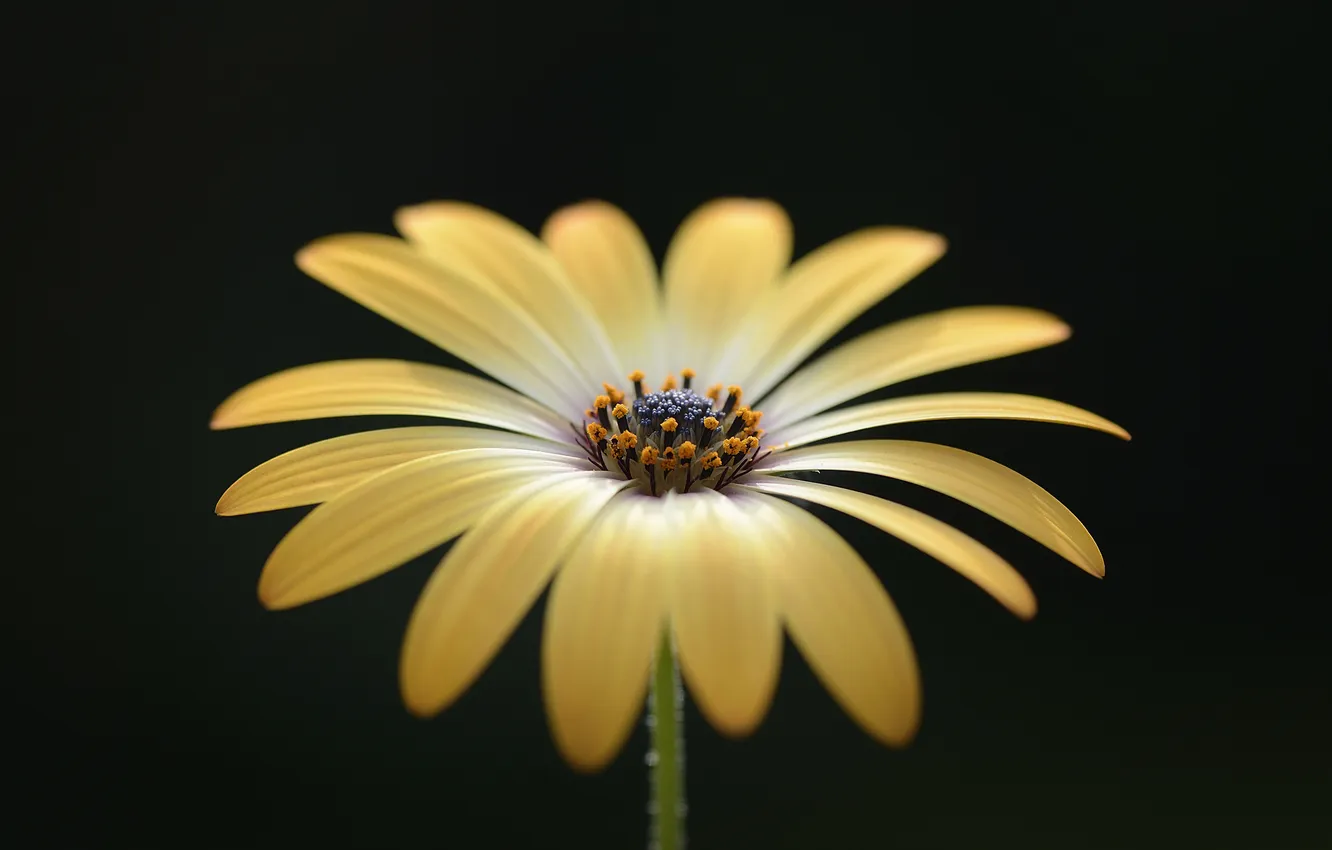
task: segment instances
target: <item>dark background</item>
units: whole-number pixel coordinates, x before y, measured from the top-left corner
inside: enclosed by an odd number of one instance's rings
[[[1330,842],[1327,548],[1297,542],[1321,496],[1312,420],[1327,384],[1318,277],[1297,258],[1324,156],[1309,18],[1233,3],[1002,5],[895,4],[870,18],[609,11],[332,2],[319,5],[130,4],[108,12],[25,13],[9,29],[17,195],[29,199],[15,316],[14,535],[6,622],[11,638],[9,777],[24,790],[9,802],[19,846],[326,847],[636,847],[646,842],[644,731],[605,773],[588,779],[566,769],[549,741],[537,685],[540,605],[469,694],[434,722],[415,721],[398,703],[395,663],[405,620],[438,552],[338,597],[285,613],[265,613],[254,597],[259,567],[300,510],[232,519],[213,517],[215,497],[250,466],[304,442],[383,423],[332,421],[209,433],[211,408],[246,381],[300,363],[351,357],[451,358],[298,273],[290,256],[310,238],[346,230],[389,231],[396,206],[439,197],[476,201],[535,229],[554,208],[593,196],[616,202],[637,218],[659,256],[678,220],[701,201],[724,194],[773,197],[792,213],[798,255],[859,226],[905,223],[948,235],[949,256],[838,337],[923,311],[974,303],[1030,304],[1062,315],[1076,333],[1056,348],[916,380],[895,392],[978,389],[1050,395],[1111,417],[1135,434],[1130,444],[1093,432],[1014,422],[937,423],[894,430],[984,453],[1036,479],[1080,515],[1104,550],[1109,576],[1099,583],[999,522],[927,491],[877,480],[865,486],[947,518],[1015,563],[1037,590],[1042,612],[1025,625],[943,566],[854,520],[829,516],[875,566],[913,631],[926,684],[925,726],[910,749],[886,751],[855,729],[789,648],[772,714],[749,741],[723,741],[693,711],[687,716],[691,847],[1315,848]]]

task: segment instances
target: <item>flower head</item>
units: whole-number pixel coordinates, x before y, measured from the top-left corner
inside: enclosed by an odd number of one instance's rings
[[[499,382],[438,366],[385,360],[349,360],[302,366],[258,380],[227,399],[213,416],[216,429],[320,417],[400,413],[470,423],[368,431],[306,445],[261,464],[228,489],[216,508],[225,515],[318,504],[274,549],[259,580],[260,599],[271,609],[297,606],[357,585],[458,536],[424,590],[408,625],[399,674],[409,710],[431,716],[451,704],[478,676],[549,583],[541,671],[548,716],[560,752],[577,768],[597,769],[616,755],[641,707],[657,637],[670,629],[687,686],[711,724],[726,734],[744,735],[760,724],[774,692],[784,629],[838,702],[872,736],[891,745],[907,742],[919,723],[920,685],[910,639],[890,599],[862,558],[821,520],[788,500],[824,506],[876,525],[941,560],[1025,619],[1035,614],[1034,594],[1016,571],[984,545],[924,513],[858,491],[789,477],[800,470],[844,470],[907,480],[957,498],[1027,534],[1093,575],[1103,575],[1103,560],[1091,536],[1067,508],[1016,471],[958,448],[892,439],[825,441],[896,423],[949,418],[1007,418],[1078,425],[1128,437],[1122,429],[1097,415],[1051,400],[1004,393],[943,393],[840,406],[908,378],[1054,344],[1068,337],[1068,326],[1043,311],[1011,307],[966,307],[920,316],[873,330],[792,371],[848,322],[932,264],[945,250],[941,237],[912,229],[877,228],[851,233],[790,265],[791,228],[784,211],[770,202],[732,199],[708,203],[681,224],[659,273],[643,238],[624,212],[596,201],[556,212],[538,238],[492,212],[459,203],[432,203],[400,210],[396,222],[404,238],[349,234],[321,239],[297,254],[305,272],[467,361]]]

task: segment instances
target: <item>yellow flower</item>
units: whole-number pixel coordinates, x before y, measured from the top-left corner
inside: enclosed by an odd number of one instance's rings
[[[688,689],[713,727],[742,736],[760,724],[775,690],[784,629],[836,700],[874,738],[895,746],[910,740],[919,723],[920,689],[913,647],[893,603],[860,556],[828,526],[788,498],[839,510],[898,536],[968,577],[1021,618],[1035,614],[1035,597],[1019,573],[987,547],[927,514],[858,491],[789,477],[800,470],[848,470],[906,480],[958,498],[1020,530],[1093,575],[1103,575],[1103,558],[1083,525],[1048,492],[1001,464],[943,445],[886,439],[822,442],[866,429],[904,422],[958,418],[1008,418],[1078,425],[1128,437],[1116,424],[1073,406],[1030,396],[976,392],[920,395],[830,409],[899,381],[1061,342],[1070,328],[1048,313],[1016,307],[963,307],[912,318],[871,331],[792,371],[847,323],[936,261],[946,249],[942,237],[908,228],[871,228],[840,238],[790,265],[791,227],[784,210],[768,201],[727,199],[705,204],[682,223],[658,272],[641,233],[622,211],[593,201],[556,212],[538,238],[490,211],[459,203],[431,203],[400,210],[395,221],[404,238],[350,233],[321,239],[299,252],[296,263],[308,274],[465,360],[502,384],[438,366],[387,360],[348,360],[294,368],[256,381],[229,397],[214,414],[215,429],[341,415],[412,414],[490,427],[424,426],[364,432],[313,443],[263,463],[227,489],[216,509],[226,515],[318,504],[276,547],[262,571],[258,595],[270,609],[298,606],[354,586],[461,535],[431,577],[410,619],[401,656],[401,689],[410,711],[431,716],[451,704],[479,675],[548,583],[553,583],[544,623],[542,680],[551,731],[561,753],[576,767],[595,770],[616,756],[641,709],[659,636],[669,628]],[[753,429],[763,416],[763,445]]]

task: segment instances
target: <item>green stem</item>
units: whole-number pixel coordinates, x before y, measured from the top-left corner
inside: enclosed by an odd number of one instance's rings
[[[685,809],[683,785],[684,771],[683,744],[683,693],[680,687],[670,629],[664,631],[657,652],[647,721],[652,739],[648,760],[651,780],[651,829],[649,850],[683,850],[685,844],[684,831]]]

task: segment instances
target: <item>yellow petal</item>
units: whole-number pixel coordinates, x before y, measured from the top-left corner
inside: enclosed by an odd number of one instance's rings
[[[792,226],[784,210],[772,201],[729,198],[708,202],[686,218],[673,237],[663,263],[666,333],[679,341],[678,350],[687,353],[692,362],[669,365],[672,369],[687,367],[697,370],[700,384],[728,379],[715,370],[714,358],[720,354],[720,346],[733,335],[737,316],[749,311],[757,303],[765,303],[791,257]]]
[[[417,458],[457,450],[484,448],[511,448],[569,458],[572,464],[588,465],[585,454],[570,443],[562,443],[496,430],[447,426],[426,426],[379,430],[346,435],[310,444],[282,454],[252,469],[228,488],[219,501],[216,510],[219,515],[237,515],[319,503],[331,498],[376,474]]]
[[[737,490],[730,495],[739,508],[769,524],[770,534],[786,547],[787,556],[772,571],[782,616],[793,641],[831,695],[864,730],[880,741],[893,746],[905,745],[914,735],[920,722],[921,688],[914,650],[903,622],[884,588],[854,549],[833,530],[812,515],[781,500],[757,492]]]
[[[212,417],[211,428],[224,429],[270,423],[344,416],[373,415],[417,415],[474,422],[562,441],[569,439],[569,420],[511,390],[485,379],[443,367],[395,360],[348,360],[318,363],[293,368],[264,377],[235,392],[222,403]]]
[[[789,425],[848,400],[907,379],[1044,347],[1067,339],[1071,331],[1061,320],[1043,311],[1013,307],[963,307],[915,317],[873,330],[835,349],[800,370],[761,403],[767,421]]]
[[[930,516],[905,506],[854,490],[806,481],[765,475],[752,475],[741,485],[774,495],[810,501],[842,512],[878,527],[929,554],[972,581],[1019,617],[1029,619],[1036,614],[1036,599],[1028,584],[1016,570],[993,551],[960,531]]]
[[[567,354],[517,302],[490,287],[440,266],[403,240],[375,234],[343,234],[320,239],[298,252],[297,263],[303,271],[372,310],[449,351],[501,381],[569,416],[584,408],[588,392],[597,386],[572,363]]]
[[[428,456],[400,465],[367,480],[314,509],[283,538],[268,559],[260,579],[259,596],[264,605],[272,609],[288,608],[336,593],[377,576],[453,538],[471,525],[493,502],[520,484],[569,469],[567,463],[549,460],[546,456],[501,449],[473,449]]]
[[[419,716],[429,716],[452,704],[481,673],[539,595],[567,551],[610,498],[629,482],[612,480],[603,473],[582,472],[563,475],[525,485],[491,507],[448,553],[431,577],[411,617],[403,647],[400,669],[401,692],[409,709]]]
[[[721,733],[739,737],[753,732],[766,714],[777,682],[781,656],[781,633],[771,572],[790,555],[759,519],[742,511],[724,495],[707,489],[671,500],[683,513],[684,533],[671,553],[674,584],[671,618],[684,680],[704,716]]]
[[[930,266],[943,254],[947,246],[942,236],[912,229],[883,227],[860,231],[836,240],[803,257],[792,266],[774,295],[756,306],[719,363],[718,374],[744,386],[750,399],[758,399],[846,324]]]
[[[1091,574],[1104,577],[1104,560],[1094,540],[1072,512],[1041,487],[1018,473],[994,461],[966,451],[933,443],[893,440],[872,440],[825,444],[776,453],[760,464],[766,473],[816,469],[854,471],[890,477],[920,485],[963,501],[1019,530]]]
[[[644,370],[651,376],[663,376],[668,368],[663,359],[659,349],[660,295],[655,260],[642,234],[630,217],[618,208],[604,201],[589,201],[558,210],[544,225],[541,235],[572,281],[597,313],[624,367]],[[613,381],[623,380],[619,373],[606,379]]]
[[[624,371],[616,356],[591,304],[571,282],[558,261],[537,237],[503,216],[471,204],[441,201],[402,208],[395,216],[396,227],[429,258],[445,268],[479,282],[483,280],[526,309],[546,333],[582,368],[590,392]]]
[[[1000,393],[963,392],[910,396],[845,408],[809,418],[791,426],[775,428],[766,441],[788,447],[794,447],[861,430],[911,422],[956,419],[1007,419],[1045,422],[1078,426],[1098,430],[1129,440],[1129,434],[1118,425],[1093,413],[1058,401],[1031,396]]]
[[[662,510],[671,496],[660,499],[634,491],[625,491],[611,501],[577,545],[552,584],[544,625],[542,672],[544,698],[554,740],[563,757],[578,770],[595,771],[605,766],[621,749],[644,702],[653,654],[666,618],[667,602],[662,567],[682,533],[677,512]]]

